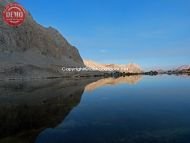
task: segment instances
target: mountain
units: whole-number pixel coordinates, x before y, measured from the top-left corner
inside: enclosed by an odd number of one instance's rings
[[[60,76],[63,74],[60,67],[84,67],[83,61],[77,49],[73,46],[55,29],[51,27],[46,28],[36,22],[32,17],[30,13],[28,13],[24,23],[18,27],[11,27],[4,23],[0,15],[0,79],[6,77],[14,78],[17,77],[43,77]],[[4,7],[0,4],[0,14],[3,11]]]
[[[184,65],[179,67],[175,70],[179,71],[186,70],[190,69],[190,65]]]
[[[135,64],[120,65],[118,64],[103,64],[99,63],[89,60],[84,60],[84,62],[85,66],[90,68],[100,70],[100,71],[102,70],[109,71],[111,68],[111,70],[114,69],[116,71],[130,73],[141,73],[142,71],[139,65]]]
[[[190,75],[190,65],[184,65],[179,67],[172,72],[174,72],[178,74],[186,74]]]

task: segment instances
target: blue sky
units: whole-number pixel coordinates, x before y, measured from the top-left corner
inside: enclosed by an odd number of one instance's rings
[[[89,59],[104,63],[116,63],[121,64],[132,63],[136,63],[140,65],[145,69],[156,68],[169,68],[190,63],[190,0],[56,0],[56,2],[52,0],[17,0],[29,11],[30,11],[36,21],[41,24],[47,27],[49,26],[56,27],[70,43],[78,48],[82,57],[86,59]]]

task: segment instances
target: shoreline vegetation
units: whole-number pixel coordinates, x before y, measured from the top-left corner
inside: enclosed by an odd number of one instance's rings
[[[122,72],[118,72],[108,73],[103,76],[112,77],[122,77],[122,76],[124,77],[129,76],[144,75],[154,76],[159,75],[165,75],[163,74],[168,75],[186,75],[190,76],[190,69],[187,70],[179,71],[172,70],[161,72],[150,70],[152,71],[137,73],[132,73]]]

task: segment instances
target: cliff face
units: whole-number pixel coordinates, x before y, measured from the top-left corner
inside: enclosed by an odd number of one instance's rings
[[[5,24],[2,20],[2,16],[0,14],[0,73],[1,73],[15,67],[21,67],[25,72],[25,67],[34,66],[39,69],[40,68],[44,69],[49,68],[51,69],[47,72],[53,71],[58,72],[60,71],[60,67],[64,66],[69,67],[80,67],[84,66],[83,61],[78,51],[74,46],[70,45],[67,41],[58,31],[51,27],[47,28],[44,27],[35,22],[29,12],[25,21],[21,26],[17,27],[11,27]],[[0,6],[0,13],[2,13],[3,9],[2,3]]]

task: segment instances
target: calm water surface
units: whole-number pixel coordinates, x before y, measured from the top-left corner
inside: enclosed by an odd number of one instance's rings
[[[92,142],[96,143],[98,142],[105,143],[116,142],[114,143],[123,142],[139,143],[146,142],[172,142],[170,143],[179,142],[190,143],[190,79],[185,77],[167,76],[161,76],[159,77],[144,77],[142,80],[135,84],[120,83],[113,85],[108,83],[101,87],[89,91],[85,91],[82,97],[80,104],[72,110],[69,114],[57,127],[44,130],[38,137],[36,141],[38,143],[42,142],[45,143],[62,142],[67,143],[76,142],[87,143]]]
[[[59,84],[52,89],[49,89],[50,85],[46,85],[48,88],[38,90],[31,94],[43,96],[39,99],[38,97],[29,100],[40,100],[40,104],[28,102],[28,107],[26,106],[17,107],[29,101],[24,98],[18,99],[19,105],[15,105],[17,113],[18,115],[22,110],[19,108],[27,108],[22,112],[28,115],[20,115],[17,120],[20,118],[30,118],[25,121],[30,127],[26,126],[23,130],[20,130],[20,126],[11,134],[7,128],[7,135],[3,136],[1,142],[17,140],[21,141],[26,141],[38,143],[190,143],[190,77],[182,76],[170,76],[164,75],[160,76],[129,77],[114,79],[110,78],[93,81],[83,81],[79,80],[74,82],[66,82],[69,86],[66,88],[60,88],[66,83]],[[22,88],[12,92],[20,94],[23,93],[28,93],[30,88]],[[14,104],[11,100],[3,96],[2,101]],[[37,121],[31,122],[36,115]],[[10,113],[6,113],[3,117],[5,117]],[[54,94],[46,97],[49,93]],[[5,109],[9,111],[11,107]],[[22,122],[18,122],[22,126]]]

